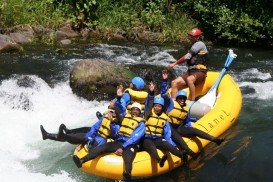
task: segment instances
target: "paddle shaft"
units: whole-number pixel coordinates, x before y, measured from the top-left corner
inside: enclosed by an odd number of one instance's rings
[[[230,50],[224,66],[215,82],[206,95],[205,95],[198,100],[201,103],[206,104],[212,108],[214,106],[216,99],[216,91],[224,75],[229,67],[236,56],[236,54],[234,54],[232,50]]]
[[[209,93],[214,91],[212,90],[216,90],[218,87],[224,75],[228,69],[235,57],[236,56],[231,55],[231,54],[230,52],[225,63],[224,67],[221,71],[220,74],[215,82],[211,88],[208,92]]]

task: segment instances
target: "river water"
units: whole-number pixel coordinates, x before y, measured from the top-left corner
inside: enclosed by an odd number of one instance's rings
[[[120,64],[136,64],[140,63],[165,66],[187,50],[179,45],[164,46],[127,44],[92,43],[72,45],[64,48],[41,45],[30,45],[24,46],[26,53],[22,54],[0,54],[0,131],[1,135],[0,142],[0,170],[1,182],[25,181],[30,182],[79,182],[96,181],[101,182],[110,180],[86,174],[80,171],[73,163],[72,156],[75,146],[65,143],[42,140],[39,125],[43,125],[48,132],[56,132],[59,125],[64,122],[69,128],[92,125],[96,120],[95,112],[98,110],[102,111],[106,109],[107,101],[88,101],[73,94],[69,86],[69,72],[75,63],[83,59],[92,58],[102,58]],[[241,113],[235,125],[222,136],[227,139],[220,147],[210,143],[196,161],[190,162],[190,171],[181,167],[167,174],[152,178],[144,181],[158,182],[189,181],[272,181],[273,173],[273,121],[272,117],[273,109],[273,50],[266,50],[234,48],[234,52],[239,56],[232,64],[229,72],[234,78],[241,89],[243,96],[243,105]],[[226,59],[228,48],[220,47],[209,47],[210,55],[210,64],[211,70],[220,71]],[[182,65],[175,70],[186,70],[186,66]]]

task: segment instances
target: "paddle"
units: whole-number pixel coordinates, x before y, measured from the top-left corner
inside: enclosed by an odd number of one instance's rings
[[[225,63],[224,67],[221,71],[217,79],[213,85],[207,93],[207,94],[202,97],[197,101],[204,104],[205,104],[213,108],[214,105],[216,100],[216,91],[224,75],[228,69],[232,62],[237,56],[238,55],[234,54],[233,50],[230,49],[229,52],[228,56]]]

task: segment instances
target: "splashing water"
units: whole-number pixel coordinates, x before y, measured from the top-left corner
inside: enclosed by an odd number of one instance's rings
[[[77,181],[69,176],[66,171],[61,170],[59,174],[51,174],[47,176],[41,173],[33,173],[25,166],[24,161],[33,160],[38,159],[43,151],[47,151],[54,155],[54,151],[66,152],[68,144],[64,143],[61,144],[64,149],[60,151],[60,144],[49,141],[42,141],[39,125],[44,125],[47,130],[55,133],[61,123],[65,123],[69,128],[85,126],[89,126],[96,121],[95,114],[97,110],[104,111],[107,106],[107,102],[99,102],[95,101],[89,102],[74,95],[71,90],[67,82],[58,84],[52,88],[43,80],[36,76],[27,75],[29,76],[16,76],[8,80],[4,80],[0,86],[0,112],[1,120],[0,124],[1,136],[0,143],[1,147],[0,152],[0,171],[1,181],[33,181]],[[50,166],[50,162],[54,163],[54,158],[46,164]],[[72,151],[68,150],[69,154]]]

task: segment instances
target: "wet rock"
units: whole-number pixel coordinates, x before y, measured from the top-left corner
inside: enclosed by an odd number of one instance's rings
[[[139,64],[137,65],[130,65],[129,68],[132,72],[136,73],[136,74],[144,79],[146,83],[146,90],[148,90],[147,84],[150,82],[153,82],[156,86],[156,93],[160,93],[162,81],[162,70],[166,69],[166,67],[160,66],[151,65],[147,64]],[[175,78],[176,77],[173,71],[171,70],[168,71],[169,75],[169,82]]]
[[[123,30],[117,30],[116,33],[114,33],[111,39],[112,40],[116,41],[125,42],[127,41],[126,34],[127,33]]]
[[[10,33],[9,37],[10,36],[16,43],[24,44],[25,43],[29,43],[32,41],[24,35],[20,33]]]
[[[87,28],[85,28],[81,30],[80,33],[84,41],[85,40],[89,37],[90,30]]]
[[[35,35],[35,33],[32,27],[28,25],[23,25],[25,26],[20,26],[22,27],[18,28],[17,32],[22,34],[28,38],[29,39],[33,39]]]
[[[56,39],[59,40],[63,40],[68,38],[68,36],[66,32],[61,31],[57,30],[59,31],[56,31]]]
[[[161,34],[162,33],[155,33],[148,31],[145,31],[138,33],[138,39],[142,42],[149,42],[151,43],[156,42],[158,41]]]
[[[88,35],[92,38],[95,39],[101,39],[102,37],[102,35],[99,30],[95,29],[97,30],[91,30]]]
[[[67,39],[63,39],[65,40],[61,40],[60,43],[63,45],[67,45],[71,44],[71,40]]]
[[[80,35],[77,32],[72,29],[70,23],[68,23],[64,24],[57,32],[56,30],[56,36],[57,40],[62,40],[72,38],[78,37]]]
[[[128,41],[136,42],[140,42],[139,37],[138,39],[138,35],[139,33],[144,31],[143,28],[144,27],[134,27],[134,28],[128,31],[127,36]]]
[[[30,42],[34,39],[35,35],[36,37],[34,29],[29,25],[18,25],[10,28],[6,29],[5,30],[5,34],[7,34],[16,33],[12,36],[19,36],[20,33],[20,37],[23,37],[27,39],[28,40],[27,43],[30,41]],[[23,42],[21,43],[26,43],[24,42]],[[18,43],[20,43],[19,41]]]
[[[102,60],[83,60],[75,65],[72,70],[70,74],[70,85],[74,93],[86,99],[91,100],[110,100],[116,97],[116,87],[118,83],[122,83],[126,89],[129,85],[130,81],[134,76],[141,76],[148,84],[151,80],[156,84],[157,88],[157,93],[159,93],[162,79],[161,74],[162,70],[166,68],[162,66],[146,65],[148,64],[131,65],[127,67],[110,62]],[[169,78],[172,79],[176,76],[171,72]],[[149,88],[146,86],[146,91]]]
[[[74,93],[89,100],[109,100],[115,98],[116,94],[116,87],[119,83],[123,83],[124,87],[128,87],[131,78],[132,78],[136,75],[126,67],[102,60],[89,59],[81,61],[74,66],[70,73],[70,85]]]
[[[0,34],[0,53],[5,52],[19,52],[23,50],[23,48],[18,44],[10,37],[9,36]]]
[[[17,84],[19,87],[32,88],[35,86],[36,82],[29,76],[23,75],[25,76],[18,77],[17,80]]]
[[[0,41],[4,42],[8,42],[15,43],[13,39],[9,36],[8,35],[0,34]]]
[[[125,42],[127,41],[126,37],[125,37],[122,35],[118,34],[114,34],[110,40],[114,41]]]

